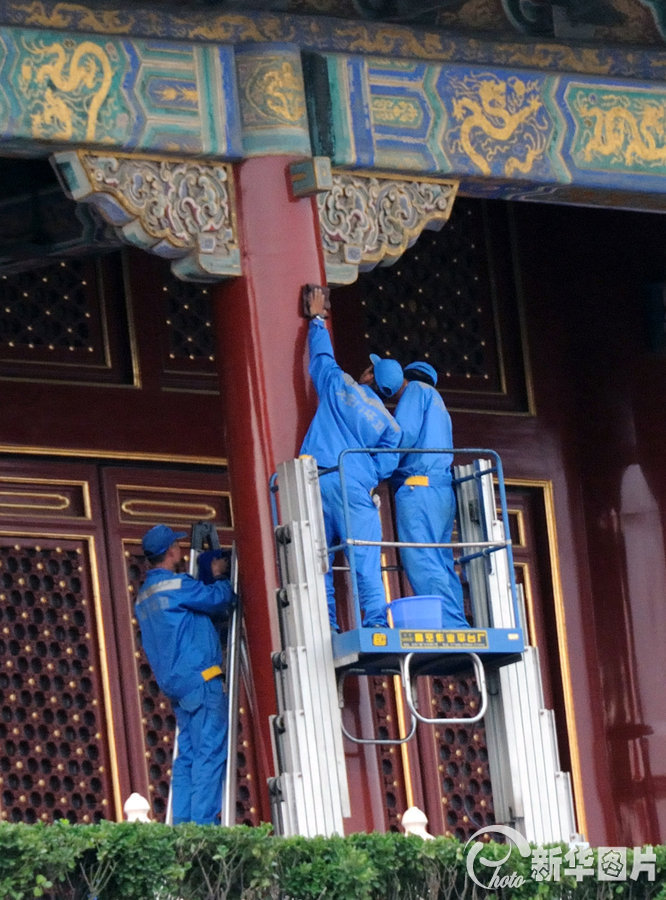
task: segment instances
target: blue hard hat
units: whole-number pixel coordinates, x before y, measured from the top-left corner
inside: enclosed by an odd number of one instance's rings
[[[158,524],[151,528],[144,536],[142,540],[142,546],[146,556],[157,556],[165,553],[174,542],[186,536],[186,532],[175,532],[170,527],[163,524]]]
[[[436,386],[438,378],[437,372],[432,365],[424,361],[416,361],[405,366],[405,372],[415,371],[428,376],[432,381],[433,386]]]
[[[382,358],[375,354],[370,354],[370,359],[373,364],[374,370],[374,379],[380,393],[385,397],[391,397],[400,389],[403,383],[403,371],[400,365],[396,360],[388,358]]]

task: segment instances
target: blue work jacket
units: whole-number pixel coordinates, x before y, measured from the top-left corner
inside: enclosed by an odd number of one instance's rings
[[[439,392],[433,387],[422,382],[414,381],[407,384],[395,410],[395,417],[402,431],[401,447],[410,448],[437,449],[452,448],[453,442],[451,418]],[[405,453],[400,458],[399,464],[392,478],[392,483],[396,488],[403,484],[407,477],[415,475],[427,475],[433,485],[451,483],[450,466],[453,458],[452,454],[414,454]]]
[[[309,371],[319,399],[318,407],[301,447],[301,454],[312,455],[320,468],[336,468],[341,451],[351,448],[398,448],[401,434],[397,424],[380,399],[368,386],[359,384],[336,363],[329,334],[324,322],[313,318],[310,323],[308,339],[310,360]],[[398,455],[390,453],[371,454],[353,453],[344,458],[345,479],[354,482],[369,491],[392,473],[398,461]]]
[[[214,619],[220,619],[231,609],[234,596],[229,580],[218,580],[208,586],[186,574],[178,574],[166,569],[156,568],[149,571],[140,591],[135,608],[144,649],[160,689],[172,700],[177,701],[201,686],[203,682],[215,676],[215,667],[220,667],[222,660],[221,644]]]

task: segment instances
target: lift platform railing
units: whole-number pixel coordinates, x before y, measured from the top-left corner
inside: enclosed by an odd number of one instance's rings
[[[330,554],[344,549],[348,558],[348,565],[353,604],[354,622],[357,628],[361,628],[361,613],[355,563],[355,547],[363,545],[399,548],[417,547],[422,548],[449,548],[460,551],[468,551],[457,558],[458,564],[463,565],[476,558],[489,556],[500,551],[506,551],[509,583],[513,610],[513,627],[520,628],[521,617],[518,604],[503,472],[501,460],[497,452],[486,448],[401,449],[401,453],[418,454],[445,454],[455,457],[490,458],[490,465],[461,479],[452,478],[452,483],[491,475],[494,479],[498,493],[499,507],[505,538],[499,541],[495,540],[466,542],[462,541],[442,543],[415,543],[385,540],[377,541],[364,540],[353,537],[345,464],[348,458],[355,454],[395,454],[396,450],[387,448],[348,448],[340,454],[338,467],[343,505],[346,539],[337,545],[329,547]],[[327,469],[320,471],[320,476],[337,470]]]

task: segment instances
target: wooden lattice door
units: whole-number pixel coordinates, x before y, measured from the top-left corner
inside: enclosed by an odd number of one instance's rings
[[[231,544],[233,524],[226,472],[145,467],[141,469],[45,462],[4,461],[0,468],[0,817],[8,821],[47,822],[62,818],[78,823],[121,818],[124,800],[134,790],[150,799],[154,819],[164,819],[174,735],[173,714],[167,699],[159,692],[143,654],[132,606],[145,569],[140,540],[149,526],[161,520],[186,532],[199,519],[217,523],[222,544]],[[243,685],[239,764],[238,821],[257,825],[256,769],[249,720],[251,709],[248,685]]]
[[[122,796],[118,748],[122,746],[121,713],[114,688],[114,633],[105,602],[107,579],[96,470],[93,466],[40,465],[6,462],[0,468],[0,774],[2,781],[0,815],[4,820],[31,822],[66,818],[73,822],[93,822],[116,816]]]

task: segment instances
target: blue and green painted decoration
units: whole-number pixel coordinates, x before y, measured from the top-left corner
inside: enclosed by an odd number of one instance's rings
[[[324,48],[320,21],[310,36],[277,17],[230,16],[226,33],[223,15],[216,18],[216,34],[224,32],[230,41],[214,40],[206,29],[154,38],[133,35],[129,12],[124,34],[95,31],[93,18],[75,22],[89,31],[63,30],[62,22],[74,22],[75,5],[59,4],[46,28],[46,3],[11,4],[13,17],[40,23],[39,29],[18,23],[0,26],[0,133],[6,153],[47,154],[76,146],[114,152],[234,161],[252,156],[278,154],[292,157],[328,156],[336,168],[402,174],[408,178],[439,177],[459,179],[468,191],[499,196],[550,194],[550,198],[599,190],[623,203],[659,209],[666,190],[666,75],[657,76],[656,61],[641,56],[645,77],[627,77],[628,65],[608,65],[605,71],[566,71],[534,65],[533,48],[515,49],[510,64],[508,48],[495,48],[495,62],[465,60],[466,43],[457,57],[452,48],[420,58],[402,53],[335,52]],[[0,13],[6,17],[10,6],[0,2]],[[329,33],[329,44],[343,39]]]
[[[317,80],[328,84],[328,92],[320,92],[313,135],[316,154],[329,156],[334,166],[477,179],[527,186],[564,185],[654,193],[666,191],[666,85],[543,73],[538,71],[397,61],[339,54],[332,54],[311,59],[305,71],[317,72]]]

